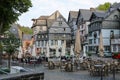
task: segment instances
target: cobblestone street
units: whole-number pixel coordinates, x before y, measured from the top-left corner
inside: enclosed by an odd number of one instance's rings
[[[35,64],[37,65],[32,64],[28,64],[16,63],[12,63],[12,65],[16,65],[26,67],[24,68],[28,68],[39,72],[44,72],[45,74],[45,80],[101,80],[101,77],[99,76],[100,77],[90,76],[90,72],[89,74],[88,70],[80,70],[72,72],[68,72],[62,71],[59,69],[49,70],[46,66],[45,68],[44,64]],[[111,73],[109,73],[109,75],[105,77],[103,77],[103,80],[113,80],[113,74]],[[98,59],[109,60],[113,60],[110,58],[100,58],[96,56],[92,56],[92,59]],[[119,75],[120,77],[120,72],[118,72],[117,74],[116,72],[115,79],[116,80],[120,80],[120,79]]]
[[[98,77],[90,76],[89,72],[87,70],[83,71],[85,70],[81,70],[73,72],[67,72],[61,71],[58,69],[51,70],[47,69],[47,67],[42,66],[44,65],[39,65],[39,67],[37,67],[37,66],[33,68],[37,71],[43,71],[45,74],[45,80],[101,80],[101,77]],[[113,76],[111,72],[109,75],[110,76],[104,77],[103,76],[103,80],[113,80]],[[116,79],[114,80],[120,80],[120,76],[119,78],[120,73],[117,73],[116,75]]]

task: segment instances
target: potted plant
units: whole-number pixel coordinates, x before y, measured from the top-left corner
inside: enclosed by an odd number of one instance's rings
[[[90,59],[92,55],[92,53],[91,52],[87,52],[87,54],[89,57]]]

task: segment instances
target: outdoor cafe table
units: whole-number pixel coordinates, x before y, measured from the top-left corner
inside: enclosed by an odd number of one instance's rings
[[[102,80],[103,74],[103,69],[105,65],[103,64],[96,64],[94,65],[95,71],[95,75],[100,76],[101,76],[101,80]]]

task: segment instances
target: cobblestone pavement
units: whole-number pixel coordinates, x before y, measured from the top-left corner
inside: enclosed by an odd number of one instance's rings
[[[98,77],[90,76],[89,72],[86,70],[81,70],[73,72],[68,72],[62,71],[58,69],[51,70],[47,69],[47,67],[42,66],[44,65],[40,65],[38,66],[37,64],[35,67],[34,65],[34,70],[39,71],[43,71],[45,74],[45,80],[101,80],[101,77]],[[113,75],[111,72],[107,77],[103,77],[103,80],[113,80]],[[120,71],[119,73],[116,73],[115,80],[120,80],[120,76],[119,78],[120,74]],[[32,64],[31,68],[33,66]]]
[[[16,65],[23,66],[23,67],[32,69],[36,71],[41,71],[45,73],[45,80],[101,80],[101,78],[101,77],[98,77],[90,76],[89,72],[86,70],[81,70],[73,72],[68,72],[62,71],[59,69],[50,70],[42,64],[35,64],[37,65],[31,64],[23,64],[25,65],[18,63],[20,64],[13,64]],[[105,78],[104,76],[102,80],[113,80],[113,74],[112,73],[108,73],[110,74],[106,77]],[[120,76],[119,78],[120,74],[120,72],[118,72],[117,74],[116,72],[115,80],[120,80]],[[110,58],[100,58],[103,60],[113,60]],[[101,59],[95,56],[92,56],[93,59]]]

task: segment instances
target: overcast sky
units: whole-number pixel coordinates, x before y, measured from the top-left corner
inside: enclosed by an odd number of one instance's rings
[[[30,27],[32,26],[32,22],[31,19],[41,17],[39,16],[46,15],[50,15],[57,10],[59,10],[62,15],[67,19],[68,19],[68,15],[69,11],[78,11],[80,9],[90,9],[90,7],[96,7],[100,4],[102,4],[106,2],[114,3],[115,2],[120,2],[120,0],[31,0],[33,5],[34,6],[30,8],[29,11],[23,14],[19,17],[19,19],[18,23],[23,26],[27,26]]]

